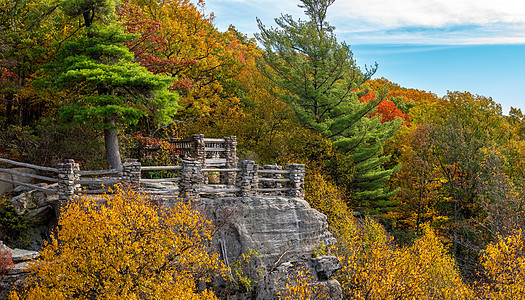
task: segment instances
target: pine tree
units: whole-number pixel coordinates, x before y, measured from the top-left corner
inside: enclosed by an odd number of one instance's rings
[[[351,157],[355,165],[355,176],[349,187],[353,194],[354,200],[369,208],[372,202],[380,206],[387,206],[392,204],[385,201],[394,192],[389,192],[386,183],[396,168],[385,169],[383,165],[389,160],[389,156],[383,156],[383,145],[396,131],[401,124],[400,120],[382,123],[379,117],[369,117],[384,97],[385,93],[374,99],[361,103],[358,97],[368,92],[361,85],[376,72],[377,65],[363,73],[356,64],[349,46],[344,43],[338,43],[333,28],[326,20],[327,9],[335,0],[302,0],[302,5],[309,20],[295,20],[289,15],[283,15],[275,20],[279,28],[267,28],[257,19],[260,31],[255,37],[267,48],[263,55],[266,65],[260,68],[275,82],[290,93],[282,96],[294,109],[299,119],[308,127],[316,130],[332,140],[339,149]]]
[[[158,123],[167,122],[175,112],[178,96],[166,89],[173,83],[173,78],[167,76],[155,75],[135,62],[133,55],[123,43],[134,37],[128,34],[124,34],[123,29],[115,20],[115,8],[117,3],[111,0],[92,1],[88,0],[63,0],[60,5],[65,14],[79,20],[81,34],[65,43],[54,66],[59,72],[54,79],[57,84],[66,86],[76,91],[78,98],[72,100],[70,104],[63,107],[61,111],[62,119],[84,122],[88,121],[103,123],[107,159],[109,164],[113,169],[122,167],[118,142],[117,124],[132,124],[137,122],[139,118],[145,115],[152,115]]]

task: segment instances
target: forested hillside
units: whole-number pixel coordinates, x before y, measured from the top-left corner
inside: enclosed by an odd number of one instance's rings
[[[364,71],[359,68],[348,45],[337,39],[333,28],[325,19],[332,0],[302,0],[300,4],[308,19],[300,20],[288,15],[277,16],[276,24],[264,24],[259,20],[259,33],[252,39],[232,26],[224,33],[213,26],[213,15],[204,14],[205,1],[96,0],[1,0],[0,7],[0,157],[36,164],[52,166],[64,159],[71,158],[82,164],[83,169],[119,167],[123,158],[140,158],[138,149],[150,144],[161,145],[161,152],[154,164],[173,164],[172,152],[165,141],[198,133],[212,137],[237,136],[240,157],[255,160],[259,163],[303,163],[307,165],[306,198],[312,207],[327,215],[331,230],[339,242],[332,251],[340,257],[343,266],[338,275],[346,299],[521,299],[525,293],[525,248],[522,230],[525,225],[525,118],[520,109],[512,108],[506,116],[496,100],[464,91],[450,92],[442,98],[430,92],[398,86],[395,78],[373,78],[378,65]]]

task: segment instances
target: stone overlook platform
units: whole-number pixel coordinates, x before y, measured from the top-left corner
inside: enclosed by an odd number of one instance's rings
[[[284,166],[270,165],[261,166],[250,160],[238,160],[236,148],[237,142],[235,136],[209,140],[202,135],[193,135],[190,139],[171,141],[178,154],[178,164],[170,166],[147,166],[136,160],[126,160],[122,169],[100,170],[81,170],[78,163],[70,159],[58,164],[56,168],[37,166],[4,159],[0,162],[35,170],[34,172],[23,173],[12,169],[0,169],[0,172],[12,177],[0,177],[0,181],[20,186],[13,192],[15,196],[11,202],[20,215],[33,216],[35,227],[31,236],[35,236],[33,250],[39,250],[45,238],[41,232],[49,232],[56,224],[60,208],[65,201],[75,201],[80,194],[97,197],[115,184],[124,183],[147,194],[155,195],[161,205],[167,208],[174,201],[190,199],[197,209],[216,225],[216,229],[211,247],[218,251],[223,262],[228,266],[241,258],[243,254],[255,250],[258,254],[245,271],[255,284],[251,292],[232,292],[224,281],[213,282],[219,299],[278,299],[278,293],[287,290],[286,284],[298,270],[307,270],[312,277],[312,284],[322,287],[326,296],[317,299],[342,299],[342,290],[338,281],[329,279],[339,267],[339,259],[329,254],[318,257],[311,256],[322,245],[329,247],[335,240],[329,230],[326,216],[311,207],[304,199],[305,164],[288,164]],[[0,294],[8,289],[14,282],[22,280],[23,273],[4,278],[6,286],[0,285]],[[142,149],[141,157],[146,161],[157,153],[154,148]],[[40,183],[31,183],[15,180],[15,175],[19,178],[24,176]]]
[[[283,167],[275,165],[267,165],[260,167],[253,161],[249,160],[238,161],[236,148],[237,144],[236,137],[227,137],[220,139],[207,139],[202,135],[193,135],[190,139],[171,141],[178,154],[178,164],[169,166],[145,166],[135,159],[126,160],[121,169],[97,170],[81,170],[78,163],[70,159],[58,164],[56,168],[37,166],[0,158],[0,162],[31,169],[44,174],[38,175],[33,172],[22,173],[11,169],[0,169],[0,173],[18,177],[54,183],[46,186],[32,184],[18,180],[8,179],[0,176],[0,181],[16,185],[20,185],[44,192],[58,194],[60,200],[65,201],[73,199],[76,194],[100,194],[108,192],[108,188],[115,184],[125,183],[148,194],[169,195],[182,198],[193,199],[202,194],[214,194],[244,196],[261,194],[266,195],[284,195],[292,197],[304,197],[303,189],[305,172],[305,166],[301,164],[288,164]],[[170,175],[163,178],[143,178],[144,172],[155,172]],[[142,156],[151,156],[155,149],[144,149]],[[164,187],[159,189],[159,185]]]

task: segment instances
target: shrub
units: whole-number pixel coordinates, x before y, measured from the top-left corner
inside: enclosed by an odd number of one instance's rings
[[[281,279],[282,282],[285,283],[286,290],[277,292],[277,296],[279,300],[311,299],[328,299],[327,290],[325,286],[317,284],[315,284],[315,279],[310,272],[303,266],[293,269],[289,274]]]
[[[12,260],[12,255],[5,245],[1,244],[0,245],[0,275],[3,275],[8,273],[14,266],[14,264]]]
[[[342,265],[338,278],[342,285],[345,296],[350,299],[471,299],[475,296],[469,286],[463,282],[459,272],[455,266],[454,260],[447,254],[445,248],[436,235],[428,226],[424,228],[424,235],[415,241],[413,245],[397,248],[393,245],[393,240],[379,223],[367,217],[361,224],[349,219],[348,227],[340,229],[338,250]]]
[[[41,260],[30,263],[27,287],[19,289],[11,294],[11,299],[136,299],[142,298],[161,299],[217,299],[208,289],[198,293],[196,281],[209,282],[213,275],[223,273],[217,255],[208,253],[208,245],[211,240],[212,227],[210,222],[188,204],[177,202],[169,209],[160,208],[150,199],[134,191],[117,186],[115,195],[103,195],[104,205],[90,198],[83,198],[78,201],[71,202],[62,210],[57,233],[53,235],[41,253]]]
[[[488,284],[483,287],[483,293],[489,299],[523,299],[525,294],[525,240],[522,232],[518,231],[513,234],[506,237],[500,236],[498,240],[488,245],[480,258],[481,263],[485,270],[485,275],[488,280]]]
[[[305,200],[309,203],[311,207],[327,215],[328,221],[331,226],[337,226],[342,221],[346,221],[345,216],[348,212],[349,209],[343,199],[343,194],[336,185],[319,172],[307,171],[305,182]]]
[[[18,215],[15,209],[9,200],[12,196],[10,192],[0,196],[0,239],[10,245],[14,244],[18,247],[22,247],[26,245],[28,241],[28,231],[30,227],[29,221],[23,216]]]
[[[241,257],[234,262],[231,267],[231,277],[229,283],[229,288],[234,292],[243,293],[247,292],[251,292],[257,283],[257,279],[255,275],[250,273],[250,269],[255,268],[258,254],[255,250],[249,248],[246,253],[242,253]]]

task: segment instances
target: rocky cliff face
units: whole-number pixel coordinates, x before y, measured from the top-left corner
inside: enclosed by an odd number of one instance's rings
[[[338,282],[329,278],[340,267],[337,258],[330,256],[324,256],[312,258],[312,253],[322,245],[328,246],[334,244],[335,240],[327,229],[326,216],[311,208],[306,201],[299,198],[272,196],[253,196],[251,197],[205,197],[196,201],[198,208],[214,221],[218,229],[215,239],[215,247],[221,250],[223,259],[230,264],[240,259],[242,254],[254,250],[258,253],[247,272],[255,283],[252,293],[232,295],[238,299],[275,299],[278,292],[285,290],[286,283],[293,279],[294,274],[301,268],[310,272],[315,285],[323,285],[330,299],[341,299],[341,288]]]
[[[217,250],[221,252],[221,258],[233,268],[243,268],[243,276],[250,278],[252,284],[249,288],[232,285],[219,280],[215,283],[218,296],[224,299],[276,299],[278,293],[286,290],[286,284],[298,279],[296,275],[298,270],[307,270],[311,275],[312,285],[323,287],[328,299],[341,299],[342,290],[338,282],[330,279],[332,275],[339,267],[339,262],[334,256],[324,255],[313,258],[312,253],[322,245],[328,246],[334,244],[335,240],[327,229],[326,216],[311,208],[306,201],[298,198],[270,196],[230,197],[222,195],[197,198],[193,203],[212,220],[217,228],[213,246]],[[32,226],[26,239],[25,248],[39,250],[50,229],[56,224],[56,198],[42,193],[18,188],[12,201],[17,213],[28,217]],[[15,273],[1,279],[0,291],[5,293],[13,283],[23,280],[24,274]],[[257,252],[247,264],[237,265],[235,261],[241,261],[242,254]],[[160,199],[164,205],[169,206],[170,201],[179,201],[168,198]]]

